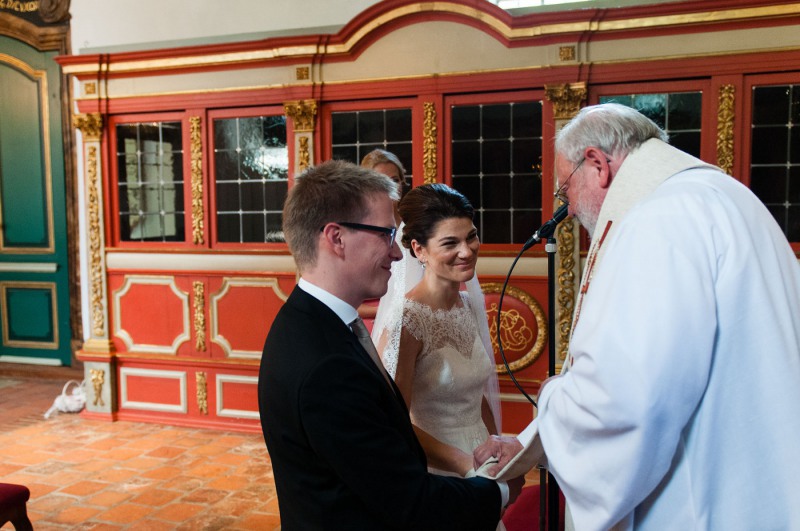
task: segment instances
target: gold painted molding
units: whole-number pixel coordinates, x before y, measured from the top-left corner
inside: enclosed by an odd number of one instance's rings
[[[2,327],[2,344],[6,347],[19,348],[56,350],[59,346],[58,312],[56,282],[20,281],[1,281],[0,286],[0,323]],[[50,323],[53,331],[53,341],[42,341],[11,339],[11,327],[7,297],[7,288],[39,290],[48,292],[52,306]]]
[[[73,116],[73,125],[76,129],[80,130],[85,137],[87,141],[99,141],[101,138],[103,130],[103,119],[101,113],[87,113]]]
[[[717,152],[717,165],[729,175],[733,175],[734,155],[735,89],[734,85],[728,84],[720,87],[719,92],[719,107],[717,120],[717,140],[716,144]]]
[[[205,300],[204,285],[202,281],[193,281],[193,293],[194,327],[196,342],[195,347],[198,352],[202,352],[206,351],[205,314],[204,310],[205,306]]]
[[[296,100],[284,103],[284,108],[286,115],[290,117],[293,121],[295,133],[302,132],[313,132],[315,127],[315,119],[317,112],[318,104],[316,100]]]
[[[545,85],[545,97],[553,105],[554,111],[554,116],[555,120],[570,119],[579,111],[582,103],[587,99],[587,90],[585,82],[578,82],[576,83],[566,83],[558,85]]]
[[[509,363],[509,369],[513,372],[519,371],[533,364],[543,352],[548,337],[547,320],[544,311],[538,302],[529,294],[523,290],[509,285],[506,290],[506,295],[516,298],[527,306],[534,316],[537,327],[537,333],[535,341],[529,352],[520,358]],[[504,346],[510,345],[509,340],[514,339],[519,346],[527,342],[524,336],[534,333],[526,323],[519,327],[514,325],[522,318],[516,310],[503,310],[500,322],[500,330],[497,330],[496,314],[498,310],[497,305],[493,303],[485,309],[489,322],[490,334],[493,348],[499,350],[497,337],[502,334]],[[503,284],[497,283],[480,283],[484,293],[502,293]],[[498,374],[507,374],[505,364],[497,364],[495,369]]]
[[[205,372],[199,371],[195,373],[196,379],[196,396],[198,408],[203,415],[208,415],[208,410],[207,377]]]
[[[644,17],[610,20],[583,20],[571,22],[521,26],[509,26],[507,22],[484,10],[470,5],[445,1],[422,1],[390,10],[370,20],[341,43],[325,44],[314,43],[226,53],[214,53],[165,58],[117,61],[107,64],[108,73],[137,72],[160,69],[174,69],[193,68],[249,62],[344,54],[351,53],[371,34],[386,24],[417,14],[440,13],[446,16],[454,15],[478,21],[509,42],[513,42],[543,36],[563,35],[589,32],[602,33],[672,27],[678,25],[721,23],[795,16],[800,15],[800,3],[794,2],[788,4],[692,12],[654,17]],[[96,73],[98,68],[97,61],[88,59],[85,63],[66,65],[61,68],[66,75]]]
[[[424,113],[423,136],[423,165],[424,171],[423,178],[425,184],[435,183],[437,178],[438,163],[437,156],[437,133],[438,129],[436,123],[437,114],[434,102],[425,102],[423,105]]]
[[[201,117],[193,115],[190,119],[190,142],[191,164],[192,220],[193,244],[200,245],[204,244],[204,219],[203,196],[202,151],[202,134]]]

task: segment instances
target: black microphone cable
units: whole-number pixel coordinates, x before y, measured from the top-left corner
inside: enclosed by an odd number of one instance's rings
[[[542,240],[552,236],[558,224],[566,218],[568,214],[568,203],[564,203],[554,214],[552,218],[540,227],[526,242],[512,263],[500,293],[496,322],[496,331],[498,347],[505,367],[508,374],[514,384],[520,392],[534,407],[538,408],[537,402],[532,398],[528,394],[519,383],[511,370],[503,349],[501,335],[502,304],[509,281],[514,268],[524,252],[534,245]],[[551,342],[554,338],[548,338]],[[552,307],[549,311],[553,311]]]

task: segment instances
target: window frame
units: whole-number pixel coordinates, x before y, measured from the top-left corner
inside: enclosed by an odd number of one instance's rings
[[[216,162],[214,154],[215,145],[214,140],[213,122],[217,119],[246,118],[281,115],[286,117],[286,139],[288,151],[289,165],[287,184],[287,192],[292,188],[295,176],[294,157],[294,121],[285,114],[285,108],[281,105],[262,105],[258,106],[210,109],[206,111],[205,144],[204,151],[207,162],[208,171],[204,177],[208,192],[206,201],[208,245],[213,249],[224,251],[241,251],[254,250],[288,253],[288,245],[284,242],[222,242],[218,241],[217,218]]]
[[[754,87],[764,87],[786,85],[800,85],[800,71],[763,74],[753,74],[744,76],[743,89],[744,93],[740,124],[736,132],[743,138],[741,155],[735,167],[741,181],[749,188],[751,184],[751,174],[750,169],[752,157],[753,140],[752,135],[753,91]],[[800,241],[788,241],[795,254],[800,254]]]
[[[490,92],[445,94],[443,100],[443,127],[444,131],[440,153],[442,160],[442,182],[452,187],[452,118],[451,107],[455,105],[504,104],[521,101],[537,101],[542,103],[542,153],[541,184],[542,188],[541,220],[542,224],[551,217],[554,210],[554,202],[546,200],[553,197],[554,187],[554,166],[552,144],[546,140],[553,137],[554,132],[552,114],[552,106],[545,96],[544,89],[532,89],[528,90],[501,90]],[[517,254],[524,242],[512,243],[485,243],[481,240],[481,254],[485,256],[508,256]],[[545,253],[543,248],[533,249],[529,253]],[[531,236],[539,226],[530,228]]]
[[[109,116],[109,127],[108,143],[103,151],[109,155],[105,167],[111,171],[106,171],[108,185],[104,195],[107,203],[107,236],[110,236],[108,249],[157,249],[161,250],[176,249],[184,250],[200,248],[191,242],[192,215],[191,200],[191,154],[189,113],[185,111],[173,112],[123,113]],[[183,198],[184,240],[162,242],[146,241],[122,241],[121,236],[121,219],[119,191],[119,167],[117,159],[117,125],[169,122],[180,122],[182,130],[181,144],[183,152]]]

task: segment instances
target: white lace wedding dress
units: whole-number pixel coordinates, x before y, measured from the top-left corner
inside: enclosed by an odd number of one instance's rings
[[[486,441],[489,433],[481,417],[481,407],[485,385],[493,370],[477,331],[474,313],[470,307],[467,292],[460,292],[463,306],[445,310],[433,310],[428,306],[408,299],[404,300],[403,327],[424,345],[416,363],[410,412],[413,423],[437,439],[471,454],[476,447]],[[445,475],[456,475],[448,472],[431,469],[435,473]],[[393,367],[388,370],[393,375]]]
[[[489,432],[481,417],[482,403],[487,380],[493,376],[494,368],[490,362],[479,334],[474,312],[470,307],[469,294],[461,292],[462,307],[455,307],[448,310],[435,310],[424,304],[408,299],[404,300],[402,326],[418,340],[424,344],[416,362],[410,411],[411,420],[417,426],[440,441],[470,454],[489,437]],[[454,476],[459,475],[429,467],[430,472],[441,475]],[[386,369],[394,376],[397,365]],[[497,531],[505,531],[503,523],[499,521]]]

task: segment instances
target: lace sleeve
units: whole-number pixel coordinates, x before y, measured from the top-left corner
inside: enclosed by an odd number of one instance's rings
[[[403,310],[402,325],[403,329],[410,333],[416,340],[422,342],[426,335],[426,325],[430,324],[430,319],[423,315],[421,311],[420,305],[415,304],[411,301],[407,300]]]

